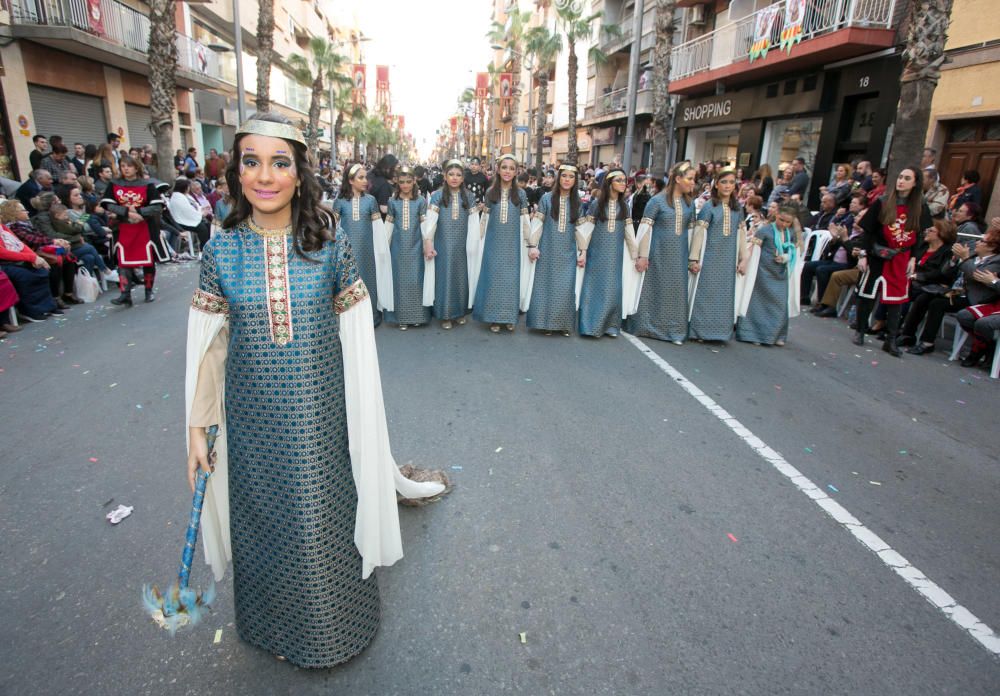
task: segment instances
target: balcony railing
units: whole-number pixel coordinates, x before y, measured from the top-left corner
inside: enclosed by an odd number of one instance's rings
[[[613,53],[623,48],[632,42],[633,34],[633,14],[630,14],[618,23],[620,33],[616,35],[610,35],[603,31],[601,31],[599,44],[602,51],[606,53]]]
[[[599,95],[595,100],[593,107],[586,110],[585,118],[597,118],[627,112],[627,101],[628,89],[624,88]],[[636,113],[651,113],[652,107],[652,88],[638,89],[637,96]]]
[[[116,0],[100,0],[101,16],[98,20],[90,15],[88,0],[11,0],[11,24],[54,26],[74,28],[106,41],[144,54],[148,52],[150,29],[149,18],[137,10]],[[216,79],[221,79],[218,56],[205,46],[184,35],[178,33],[176,37],[178,52],[178,68],[203,75]]]
[[[671,59],[671,81],[683,79],[699,72],[741,61],[748,58],[754,35],[757,17],[770,8],[764,8],[732,24],[724,26],[703,36],[673,48]],[[803,25],[802,42],[807,40],[845,28],[889,29],[894,28],[896,0],[813,0],[807,4]],[[772,50],[777,51],[783,26],[784,13],[780,12],[771,24],[770,33]]]

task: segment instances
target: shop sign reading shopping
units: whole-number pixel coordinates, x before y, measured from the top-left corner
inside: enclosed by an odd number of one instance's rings
[[[732,99],[725,99],[697,105],[698,106],[689,106],[684,108],[683,120],[687,123],[698,122],[705,120],[713,120],[718,117],[731,116],[733,105]]]

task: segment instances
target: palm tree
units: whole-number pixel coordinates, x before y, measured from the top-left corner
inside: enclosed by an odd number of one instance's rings
[[[578,161],[577,128],[577,86],[579,62],[576,52],[576,43],[591,37],[593,33],[593,23],[604,15],[600,13],[584,15],[582,3],[560,3],[556,9],[558,23],[567,39],[568,54],[567,58],[568,68],[567,74],[568,96],[568,147],[567,162],[575,165]],[[607,62],[608,58],[595,44],[588,51],[588,58],[598,66]],[[620,30],[617,25],[605,25],[602,29],[607,36],[620,35]],[[634,48],[638,48],[638,37]]]
[[[151,129],[156,141],[158,179],[172,183],[176,174],[173,165],[173,121],[176,103],[175,74],[178,60],[175,36],[175,5],[173,0],[150,0],[150,33],[148,46],[150,95]]]
[[[318,151],[318,130],[322,103],[324,96],[324,79],[330,82],[353,84],[351,79],[342,73],[348,58],[336,52],[334,46],[324,38],[314,36],[309,42],[312,63],[300,54],[289,55],[288,62],[293,71],[293,76],[301,83],[311,85],[311,96],[308,127],[305,132],[309,151],[314,153]]]
[[[345,118],[345,114],[351,114],[353,108],[351,99],[353,84],[349,78],[347,84],[340,87],[334,87],[334,108],[338,114],[332,127],[331,140],[331,156],[336,160],[338,156],[339,143],[338,145],[339,136],[343,133]]]
[[[360,150],[361,144],[367,140],[366,127],[367,123],[364,112],[359,106],[355,106],[351,113],[351,119],[343,128],[343,135],[353,142],[353,157],[354,161],[361,161]]]
[[[523,39],[533,15],[530,11],[520,12],[515,8],[508,16],[504,23],[494,21],[491,29],[486,36],[496,45],[505,45],[509,53],[512,77],[512,93],[510,119],[512,124],[517,125],[520,97],[520,86],[521,68],[523,56]],[[512,128],[511,146],[513,151],[516,138]]]
[[[889,155],[889,181],[893,181],[903,167],[920,162],[930,118],[931,102],[945,58],[944,52],[953,0],[913,0],[910,4],[908,25],[904,47],[900,94]]]
[[[487,138],[487,157],[492,161],[494,158],[494,137],[496,108],[494,104],[490,104],[488,118],[486,138]],[[497,80],[499,71],[492,63],[487,65],[487,71],[489,75],[489,90],[490,100],[494,100]]]
[[[525,36],[525,50],[526,54],[533,56],[536,69],[535,75],[539,83],[539,97],[535,128],[536,149],[535,154],[535,168],[540,172],[543,161],[543,144],[547,113],[549,77],[550,68],[551,64],[562,49],[561,35],[550,31],[544,26],[535,26],[528,31]]]
[[[258,0],[259,8],[257,31],[258,48],[257,53],[257,86],[256,103],[257,111],[264,113],[270,111],[270,76],[273,57],[274,17],[274,0]]]
[[[653,108],[652,131],[653,141],[650,171],[657,173],[664,172],[669,165],[666,161],[671,136],[670,129],[670,112],[671,104],[669,92],[669,78],[674,35],[676,27],[674,20],[676,0],[657,0],[656,7],[655,30],[656,42],[654,46],[652,79],[653,97]],[[638,44],[640,38],[633,38]]]

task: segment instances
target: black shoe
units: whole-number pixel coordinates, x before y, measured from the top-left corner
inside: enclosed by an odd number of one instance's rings
[[[824,318],[837,318],[837,312],[835,308],[830,307],[822,306],[819,310],[814,312],[817,317]]]
[[[934,352],[934,345],[919,344],[909,348],[906,351],[907,353],[915,355],[924,355],[929,354]]]
[[[916,340],[915,336],[904,335],[900,335],[897,339],[897,345],[903,347],[916,345]]]
[[[144,302],[149,303],[154,302],[156,298],[152,289],[145,290],[145,295]]]
[[[31,323],[37,323],[43,322],[47,319],[44,315],[42,316],[36,317],[26,314],[19,314],[19,320]]]
[[[57,308],[47,312],[48,315],[59,316],[65,315],[65,314],[64,310],[57,307]]]
[[[63,295],[62,299],[66,304],[71,305],[76,305],[83,304],[84,301],[71,295]]]
[[[985,355],[985,352],[977,351],[972,351],[961,362],[961,367],[976,367],[982,360]]]
[[[885,339],[882,345],[882,350],[894,357],[898,358],[902,357],[902,351],[898,348],[896,336]]]
[[[864,333],[860,331],[855,331],[852,340],[853,343],[858,346],[863,346],[865,342]]]
[[[857,331],[858,329],[858,324],[855,322],[851,322],[848,327],[850,330]]]
[[[881,330],[874,334],[874,335],[877,340],[888,341],[888,335],[885,330]]]
[[[130,307],[134,305],[133,304],[130,291],[122,291],[119,297],[111,300],[111,304],[118,306],[126,306]]]

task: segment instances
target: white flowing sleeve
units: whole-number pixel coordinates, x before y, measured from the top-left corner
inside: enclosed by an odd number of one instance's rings
[[[641,291],[642,276],[635,267],[637,251],[636,236],[632,219],[627,219],[625,225],[625,238],[623,246],[622,279],[622,316],[623,320],[637,311],[640,289]]]
[[[206,561],[211,568],[216,581],[221,581],[231,556],[229,516],[227,439],[223,410],[220,419],[214,451],[216,455],[213,474],[208,480],[201,518],[201,537]],[[190,448],[189,429],[195,408],[199,382],[205,385],[207,381],[200,378],[204,360],[225,326],[227,321],[227,304],[223,298],[198,289],[189,313],[186,359],[185,394],[185,434],[187,447]],[[220,392],[214,396],[220,406],[224,402],[224,382],[214,385]]]
[[[527,312],[530,306],[536,263],[529,258],[528,254],[532,236],[533,222],[526,213],[521,216],[521,224],[522,238],[520,258],[520,308],[521,312]],[[535,246],[541,235],[541,230],[539,230]]]
[[[398,516],[396,492],[406,498],[426,498],[441,494],[445,489],[444,485],[434,482],[419,483],[403,477],[393,459],[386,420],[374,332],[371,303],[363,283],[359,281],[336,296],[335,307],[339,317],[340,338],[342,347],[349,446],[352,468],[358,499],[355,533],[355,543],[363,560],[362,577],[367,578],[376,567],[392,565],[403,556]]]
[[[389,246],[389,235],[386,224],[378,213],[372,215],[373,236],[376,268],[376,276],[377,294],[379,302],[379,308],[388,311],[394,311],[394,293],[392,273],[391,254]]]
[[[755,240],[750,244],[751,248],[747,266],[746,275],[737,275],[736,294],[736,311],[737,317],[746,316],[755,286],[761,253],[761,246],[759,240]]]
[[[698,220],[693,223],[693,228],[689,240],[689,260],[696,260],[700,263],[704,256],[707,240],[707,235],[708,223],[703,220]],[[689,274],[688,286],[689,320],[690,321],[692,314],[697,290],[698,282],[700,278],[701,270],[696,274]]]
[[[435,293],[435,259],[424,259],[423,301],[423,306],[433,306]],[[432,244],[435,237],[439,214],[437,206],[429,206],[425,218],[421,224],[421,234],[425,246],[428,242]]]
[[[588,216],[580,219],[576,226],[575,231],[578,253],[586,254],[592,237],[595,226],[594,218]],[[575,295],[576,307],[579,310],[580,299],[585,272],[585,268],[576,267]]]

